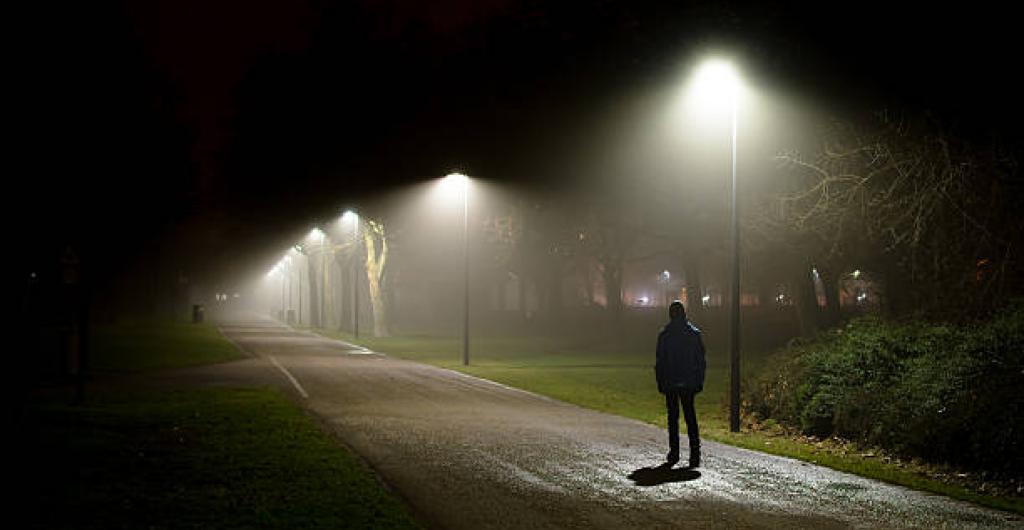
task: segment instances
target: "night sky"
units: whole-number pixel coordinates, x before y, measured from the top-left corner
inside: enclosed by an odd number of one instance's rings
[[[19,163],[9,178],[18,245],[30,252],[27,268],[46,270],[67,243],[73,244],[98,277],[112,276],[147,258],[190,275],[205,275],[227,262],[259,262],[314,221],[394,187],[439,176],[456,167],[488,179],[542,189],[559,178],[551,162],[574,148],[593,122],[627,97],[678,78],[687,58],[702,50],[723,49],[740,58],[748,75],[763,84],[840,112],[893,107],[930,111],[969,134],[997,136],[1018,143],[1021,108],[1016,21],[1009,12],[975,3],[900,7],[894,3],[851,3],[767,4],[613,1],[520,2],[505,0],[421,2],[239,1],[160,0],[149,2],[44,4],[21,8],[10,21],[18,26],[12,106],[16,134],[8,143]]]

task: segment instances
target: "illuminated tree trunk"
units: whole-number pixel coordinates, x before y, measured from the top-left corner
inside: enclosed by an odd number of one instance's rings
[[[336,298],[334,304],[336,311],[338,325],[336,329],[343,331],[347,330],[351,319],[351,306],[349,293],[351,288],[348,284],[350,276],[348,273],[349,269],[347,262],[336,256],[333,261],[334,271],[334,275],[336,279],[336,288],[332,292]]]
[[[386,305],[382,290],[382,282],[388,255],[387,240],[383,223],[367,219],[366,224],[367,229],[363,230],[363,235],[366,248],[366,255],[365,268],[367,276],[369,297],[373,314],[374,335],[380,337],[388,335],[388,322]]]

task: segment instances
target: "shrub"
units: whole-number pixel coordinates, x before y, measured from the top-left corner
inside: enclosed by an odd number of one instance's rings
[[[884,448],[902,455],[995,472],[1001,475],[1021,476],[1024,472],[1021,414],[1024,408],[1024,304],[1019,303],[985,322],[948,324],[920,322],[891,323],[876,317],[863,317],[810,341],[795,341],[778,353],[752,385],[748,385],[750,411],[819,437],[835,435]]]

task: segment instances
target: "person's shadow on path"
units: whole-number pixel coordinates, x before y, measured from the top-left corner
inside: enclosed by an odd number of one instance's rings
[[[701,476],[701,473],[695,469],[686,467],[673,469],[670,464],[663,464],[655,467],[646,467],[640,468],[632,472],[628,477],[638,486],[646,487],[659,485],[672,482],[682,482],[695,480]]]

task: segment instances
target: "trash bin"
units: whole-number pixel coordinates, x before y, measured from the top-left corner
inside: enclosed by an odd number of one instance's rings
[[[204,319],[204,306],[201,304],[194,304],[192,314],[192,323],[202,323]]]

